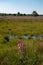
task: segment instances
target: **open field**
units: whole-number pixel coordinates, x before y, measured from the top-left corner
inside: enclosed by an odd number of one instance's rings
[[[26,20],[31,19],[39,19],[37,20],[43,19],[43,16],[36,16],[38,17],[34,16],[36,17],[32,16],[0,16],[0,19],[28,19]]]
[[[34,17],[28,16],[23,16],[25,17],[21,16],[0,16],[0,65],[43,65],[43,16]],[[18,47],[18,42],[19,38],[23,43],[24,44],[24,48],[23,53],[22,51],[19,55],[18,52],[19,52]],[[28,37],[26,38],[22,38],[22,36]],[[15,35],[16,38],[14,38]],[[27,48],[26,46],[27,44]]]

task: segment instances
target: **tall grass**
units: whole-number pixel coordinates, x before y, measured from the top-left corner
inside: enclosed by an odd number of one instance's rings
[[[18,47],[18,40],[20,39],[16,38],[18,39],[14,39],[9,41],[5,41],[5,37],[6,37],[10,34],[18,35],[20,38],[22,34],[23,35],[31,35],[29,36],[33,35],[37,36],[41,34],[42,36],[43,34],[43,20],[39,19],[41,20],[36,19],[32,19],[26,20],[22,19],[24,20],[17,19],[19,20],[14,20],[2,19],[4,20],[0,20],[0,65],[43,65],[43,38],[42,40],[38,39],[27,39],[29,40],[23,39],[21,37],[21,42],[22,41],[24,45],[24,48],[23,53],[22,51],[19,55],[18,52],[19,52]]]

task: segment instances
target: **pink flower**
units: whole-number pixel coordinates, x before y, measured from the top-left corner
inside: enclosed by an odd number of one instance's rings
[[[20,40],[18,43],[18,48],[21,53],[23,50],[23,44]]]

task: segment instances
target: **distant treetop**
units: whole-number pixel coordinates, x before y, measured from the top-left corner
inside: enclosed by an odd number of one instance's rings
[[[0,16],[38,16],[39,14],[35,11],[33,11],[32,14],[27,14],[25,13],[23,14],[19,12],[12,14],[13,13],[9,14],[5,13],[0,13]]]
[[[34,16],[38,16],[38,13],[35,11],[33,11],[32,14]]]

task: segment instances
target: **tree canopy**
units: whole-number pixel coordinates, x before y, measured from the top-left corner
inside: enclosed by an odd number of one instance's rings
[[[38,16],[39,14],[35,11],[33,11],[32,14],[27,14],[25,13],[23,14],[19,12],[15,13],[11,14],[13,13],[8,14],[6,13],[0,13],[0,16]]]
[[[38,16],[38,13],[35,11],[33,11],[32,14],[34,16]]]

